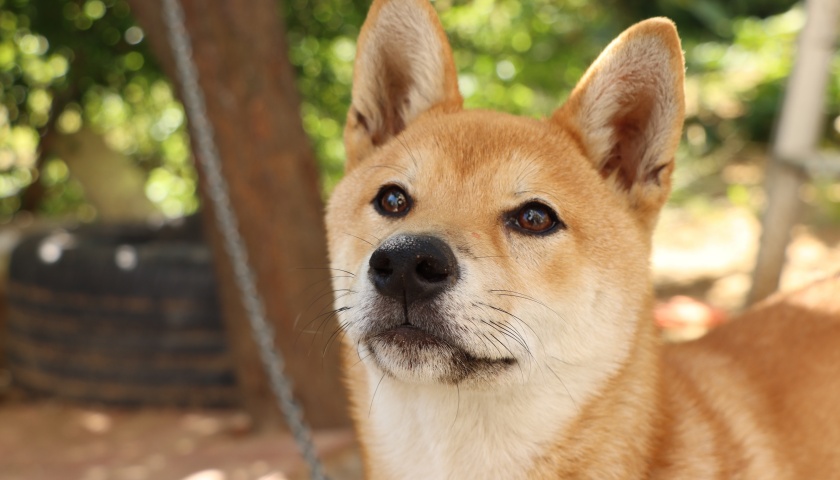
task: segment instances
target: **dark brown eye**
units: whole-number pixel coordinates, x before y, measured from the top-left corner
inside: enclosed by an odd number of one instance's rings
[[[558,219],[555,213],[547,206],[537,202],[530,202],[518,210],[513,217],[516,227],[527,233],[533,233],[540,234],[549,232],[562,223]]]
[[[402,188],[394,185],[386,185],[380,189],[373,202],[375,207],[380,214],[387,216],[401,216],[407,213],[411,206],[410,198]]]

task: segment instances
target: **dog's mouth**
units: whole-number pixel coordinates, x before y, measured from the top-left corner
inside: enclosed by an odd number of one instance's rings
[[[369,336],[366,343],[371,352],[371,358],[384,372],[392,377],[409,381],[455,383],[460,383],[467,380],[489,379],[516,364],[516,360],[512,357],[492,358],[485,358],[474,356],[451,340],[420,327],[408,323],[404,323],[381,331]]]
[[[405,323],[376,334],[374,338],[384,342],[387,342],[405,350],[412,349],[445,348],[453,348],[449,343],[440,337],[432,334],[423,329],[408,323]]]

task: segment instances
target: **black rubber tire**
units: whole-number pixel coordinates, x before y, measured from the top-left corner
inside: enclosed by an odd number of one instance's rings
[[[9,265],[7,341],[8,366],[15,383],[24,389],[60,398],[110,404],[220,407],[237,405],[235,378],[216,296],[216,284],[209,250],[191,230],[157,229],[137,226],[109,227],[100,226],[29,236],[14,249]]]

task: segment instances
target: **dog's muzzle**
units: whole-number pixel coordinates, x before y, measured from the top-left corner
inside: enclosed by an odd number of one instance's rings
[[[450,247],[441,239],[426,235],[395,235],[384,242],[374,251],[369,261],[369,279],[381,295],[403,301],[408,305],[419,300],[429,299],[439,294],[455,283],[458,278],[458,266],[456,258]]]

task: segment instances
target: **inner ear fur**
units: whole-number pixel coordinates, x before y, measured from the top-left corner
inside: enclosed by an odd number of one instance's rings
[[[432,109],[459,110],[463,102],[457,86],[457,75],[449,43],[434,9],[427,0],[377,0],[372,5],[359,37],[355,62],[351,107],[348,113],[344,136],[347,153],[347,170],[351,169],[379,147],[398,134],[420,115]]]
[[[616,190],[627,196],[630,206],[640,213],[642,220],[652,224],[659,209],[664,204],[670,190],[670,179],[684,118],[684,62],[678,34],[672,22],[662,17],[639,22],[624,32],[608,46],[589,69],[573,91],[568,101],[552,115],[552,120],[574,133],[581,141],[592,164]]]

